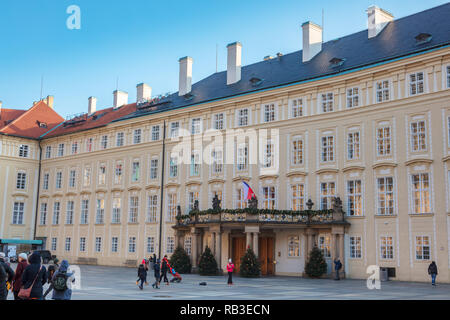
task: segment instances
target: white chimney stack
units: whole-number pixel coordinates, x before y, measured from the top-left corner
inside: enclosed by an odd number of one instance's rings
[[[115,109],[127,104],[128,104],[128,93],[123,91],[117,90],[116,89],[113,93],[114,98],[113,107]]]
[[[367,10],[368,16],[368,37],[369,39],[377,36],[384,28],[389,22],[393,20],[393,15],[386,11],[372,4]]]
[[[303,34],[303,59],[302,57],[303,62],[309,61],[321,51],[322,47],[322,27],[312,22],[309,21],[302,24]]]
[[[179,96],[183,96],[191,92],[192,82],[192,68],[193,60],[191,57],[185,56],[187,57],[180,58],[179,61]]]
[[[241,64],[242,52],[242,44],[239,42],[235,42],[227,45],[227,85],[230,85],[240,81],[241,79],[241,70],[242,62]]]
[[[54,99],[54,97],[50,95],[48,96],[44,99],[44,101],[49,107],[53,109]]]
[[[2,105],[2,101],[0,101],[0,115],[1,113]]]
[[[91,97],[88,98],[88,114],[90,115],[96,112],[96,110],[97,98],[91,96]]]
[[[138,103],[141,102],[145,102],[150,100],[151,98],[152,88],[148,85],[144,83],[141,83],[137,85],[137,99],[136,99]]]

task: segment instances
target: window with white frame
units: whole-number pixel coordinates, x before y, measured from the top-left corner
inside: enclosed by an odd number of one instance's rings
[[[46,225],[47,211],[48,206],[47,203],[41,203],[40,212],[40,225]]]
[[[76,179],[76,170],[70,170],[69,175],[69,186],[70,188],[74,188],[75,187]]]
[[[136,251],[136,237],[129,237],[129,241],[128,252],[131,253],[135,253]]]
[[[12,223],[14,225],[23,225],[24,223],[24,211],[25,203],[23,202],[17,201],[19,202],[14,202],[13,210]]]
[[[358,87],[355,87],[347,89],[347,108],[351,108],[358,107],[359,105],[359,89]]]
[[[180,126],[179,122],[172,122],[170,125],[170,137],[173,138],[177,138],[179,135],[179,130]]]
[[[147,222],[149,222],[153,223],[157,221],[158,200],[158,196],[156,195],[149,195],[147,198]]]
[[[274,166],[275,154],[275,147],[273,142],[271,141],[273,140],[267,140],[267,141],[264,147],[263,162],[263,167],[268,168],[272,167]]]
[[[16,189],[23,190],[25,190],[26,186],[26,173],[22,171],[18,171],[20,172],[17,172],[16,185]]]
[[[191,134],[197,134],[201,133],[201,118],[195,118],[191,120]]]
[[[136,196],[131,196],[130,199],[129,204],[130,202],[129,209],[129,222],[132,223],[137,223],[138,221],[139,200],[140,199]]]
[[[105,164],[101,164],[99,168],[98,177],[98,183],[99,185],[103,185],[106,184],[106,166]]]
[[[121,184],[122,182],[123,164],[121,162],[117,162],[116,164],[115,171],[115,184]]]
[[[43,190],[48,190],[49,188],[49,174],[47,173],[46,172],[43,176]]]
[[[141,143],[141,129],[135,129],[134,131],[133,138],[133,142],[134,144],[138,144]]]
[[[391,128],[389,127],[381,127],[377,129],[377,152],[379,156],[383,156],[390,155],[391,153]]]
[[[108,137],[107,135],[103,135],[101,138],[101,149],[103,150],[107,149],[108,145]]]
[[[151,159],[150,164],[150,179],[152,180],[157,179],[158,175],[158,159]]]
[[[80,224],[85,225],[83,224],[88,224],[89,214],[89,200],[87,199],[83,199],[81,203],[81,209],[80,220]]]
[[[429,236],[416,236],[416,260],[430,260],[430,241]]]
[[[223,169],[223,154],[222,149],[218,148],[214,148],[212,152],[212,171],[215,175],[216,174],[222,173]]]
[[[241,188],[239,188],[235,190],[235,207],[236,209],[240,209],[247,208],[247,201],[244,197],[244,190]]]
[[[154,125],[156,126],[152,126],[152,141],[158,141],[160,138],[160,126],[158,125]]]
[[[64,155],[64,149],[65,145],[62,143],[58,145],[58,157],[63,157]]]
[[[171,236],[168,236],[167,239],[167,246],[166,251],[168,254],[172,254],[174,252],[175,246],[175,238]]]
[[[46,146],[46,148],[45,155],[46,159],[50,159],[51,157],[51,146]]]
[[[388,80],[385,80],[381,81],[377,81],[376,84],[375,89],[376,87],[376,102],[379,103],[387,101],[389,101],[390,97],[389,82]]]
[[[66,208],[66,219],[65,224],[67,225],[71,225],[73,224],[74,206],[74,201],[67,201]]]
[[[247,170],[248,166],[248,145],[246,144],[241,144],[238,146],[237,153],[237,169],[238,171],[242,171]]]
[[[299,137],[294,137],[292,141],[292,155],[291,157],[292,161],[292,165],[299,165],[303,164],[303,139]]]
[[[184,248],[187,254],[190,255],[191,255],[192,249],[192,238],[190,236],[186,236],[188,237],[185,237],[184,242]]]
[[[111,252],[116,253],[118,252],[118,241],[119,241],[118,237],[112,237],[111,242]]]
[[[293,118],[302,117],[304,114],[304,110],[303,99],[301,98],[297,98],[299,99],[293,99],[290,101],[291,111],[291,118]]]
[[[101,252],[102,248],[102,238],[100,237],[96,237],[95,240],[95,252]]]
[[[170,159],[169,168],[169,177],[172,178],[176,178],[178,175],[178,157],[175,155],[171,155]]]
[[[393,238],[390,236],[381,236],[380,239],[380,258],[385,260],[387,259],[391,260],[394,259],[394,253]]]
[[[355,160],[359,159],[360,155],[360,133],[358,132],[349,132],[347,138],[347,159],[350,160]]]
[[[300,255],[300,241],[299,236],[289,236],[288,239],[288,257],[299,257]]]
[[[195,202],[199,200],[199,192],[197,191],[190,191],[188,194],[188,212],[189,212],[194,209],[195,203]]]
[[[199,176],[200,174],[200,165],[201,167],[200,158],[200,153],[195,151],[191,154],[190,172],[190,176]]]
[[[351,180],[347,181],[347,197],[348,215],[351,216],[361,216],[363,215],[362,208],[362,189],[361,180]]]
[[[80,252],[85,252],[86,250],[86,238],[84,237],[80,237],[80,239],[79,248]]]
[[[60,212],[60,202],[56,202],[54,203],[53,214],[53,218],[52,223],[53,225],[57,225],[59,224]]]
[[[96,224],[104,224],[104,219],[105,203],[104,199],[97,199],[96,217]]]
[[[334,160],[334,136],[325,136],[321,138],[322,143],[321,148],[321,161],[324,162],[333,162]]]
[[[328,112],[332,112],[334,108],[334,95],[332,92],[328,92],[330,93],[321,94],[321,111],[324,113]]]
[[[450,65],[446,67],[446,76],[447,82],[446,80],[447,84],[447,88],[450,88]]]
[[[90,138],[86,139],[86,152],[90,152],[93,151],[93,138]]]
[[[61,189],[62,187],[62,171],[58,171],[56,174],[55,188],[57,189]]]
[[[155,238],[153,237],[147,237],[147,253],[154,253],[155,251]]]
[[[168,196],[168,222],[172,222],[175,220],[177,213],[177,194],[175,193],[169,193]]]
[[[213,119],[213,129],[218,130],[223,130],[224,128],[224,113],[220,113],[218,114],[214,114]]]
[[[327,234],[328,235],[320,235],[318,239],[318,246],[319,248],[322,252],[324,257],[326,258],[330,258],[331,256],[331,236]]]
[[[73,142],[71,148],[72,155],[74,155],[78,153],[78,142]]]
[[[66,237],[65,242],[65,251],[67,252],[71,251],[71,239],[70,237]]]
[[[362,249],[361,251],[362,246],[361,243],[362,241],[360,236],[351,236],[349,237],[350,251],[350,258],[355,259],[360,259],[362,256]]]
[[[276,119],[276,111],[275,104],[271,103],[272,104],[268,104],[264,105],[263,109],[264,115],[263,122],[268,122],[275,121]]]
[[[118,132],[116,135],[116,146],[119,147],[123,146],[124,144],[124,132]]]
[[[410,95],[414,95],[423,93],[424,91],[424,73],[422,72],[418,72],[409,75],[409,79]]]
[[[426,127],[424,119],[419,121],[411,122],[410,124],[411,144],[411,148],[413,152],[417,152],[426,151],[427,147],[426,140]]]
[[[28,158],[29,156],[29,147],[30,146],[21,144],[19,147],[19,157]]]
[[[262,188],[263,196],[263,209],[272,209],[270,210],[276,209],[276,190],[274,186],[270,186],[268,187],[264,187]]]
[[[140,162],[138,161],[133,161],[132,166],[132,182],[138,182],[140,178]]]
[[[377,180],[377,190],[378,206],[377,211],[378,215],[394,215],[394,182],[393,177],[378,177]]]
[[[83,183],[84,187],[86,187],[90,186],[91,180],[91,169],[90,167],[86,167],[84,168]]]
[[[331,209],[336,190],[335,189],[335,182],[322,182],[320,185],[320,209],[323,210]]]
[[[113,197],[112,210],[112,218],[111,223],[114,224],[119,224],[121,220],[121,198],[119,198],[115,197],[114,199]]]
[[[424,213],[431,213],[430,198],[430,188],[429,173],[419,173],[411,175],[413,208],[413,213],[419,214]]]
[[[53,237],[51,240],[51,249],[52,251],[56,251],[57,249],[57,238]]]
[[[249,125],[249,109],[239,109],[237,112],[237,122],[239,127]]]
[[[291,185],[291,206],[292,210],[296,211],[300,211],[304,210],[305,196],[305,191],[304,184],[293,184],[295,185]]]

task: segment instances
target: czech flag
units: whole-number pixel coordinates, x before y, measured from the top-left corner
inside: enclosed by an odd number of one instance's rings
[[[245,200],[249,200],[256,196],[254,192],[248,184],[244,181],[241,182],[243,182],[244,192],[244,198]]]

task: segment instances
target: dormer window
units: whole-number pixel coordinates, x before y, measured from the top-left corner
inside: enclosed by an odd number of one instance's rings
[[[257,77],[253,77],[249,80],[251,84],[254,87],[259,86],[263,81],[263,79]]]
[[[36,121],[37,125],[41,128],[47,128],[47,124],[46,122]]]
[[[333,58],[329,61],[331,65],[332,68],[335,68],[343,65],[346,59],[334,57],[335,58]]]
[[[188,100],[192,100],[195,96],[195,95],[191,93],[188,93],[183,96],[185,100],[190,101]]]
[[[417,46],[418,45],[419,45],[430,42],[432,39],[432,35],[428,33],[419,33],[415,38]]]

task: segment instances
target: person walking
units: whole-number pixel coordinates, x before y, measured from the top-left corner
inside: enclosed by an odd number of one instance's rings
[[[169,281],[167,277],[167,272],[169,269],[169,263],[167,257],[167,255],[165,255],[162,262],[161,267],[161,275],[159,281],[160,283],[163,277],[164,279],[164,283],[165,281],[166,285],[169,285]]]
[[[21,300],[18,296],[18,294],[22,286],[22,276],[24,271],[28,265],[27,257],[27,253],[20,253],[18,257],[18,263],[13,280],[13,289],[12,289],[14,297],[14,300]]]
[[[334,261],[335,267],[335,276],[334,280],[340,280],[340,277],[339,272],[342,267],[342,263],[341,263],[340,259],[336,258]]]
[[[8,295],[7,282],[11,282],[13,279],[15,274],[11,267],[6,263],[5,258],[6,257],[5,253],[1,252],[0,253],[0,300],[6,300]]]
[[[43,286],[47,281],[47,271],[45,267],[41,263],[41,256],[39,252],[33,252],[29,258],[29,264],[24,271],[22,276],[22,280],[23,288],[27,289],[31,288],[30,297],[29,295],[28,299],[33,300],[43,300]]]
[[[159,289],[160,273],[160,262],[159,260],[155,260],[154,269],[154,273],[155,281],[152,285],[153,288]]]
[[[234,265],[232,262],[232,259],[229,259],[228,263],[226,267],[228,274],[228,285],[233,285],[232,276],[235,266]]]
[[[53,289],[52,298],[54,300],[71,300],[72,292],[72,283],[75,282],[75,276],[74,278],[75,271],[68,274],[69,264],[67,260],[62,260],[61,264],[54,274],[51,280],[51,285]]]
[[[147,270],[144,264],[140,264],[138,268],[138,282],[140,281],[139,287],[141,291],[142,289],[143,291],[143,286],[146,281],[147,275]]]
[[[436,265],[435,261],[432,261],[428,268],[428,274],[431,275],[432,281],[432,285],[435,286],[436,284],[436,277],[438,273],[437,265]]]
[[[55,259],[53,264],[49,266],[48,265],[47,276],[48,281],[47,281],[49,285],[47,289],[44,294],[43,299],[45,300],[47,296],[53,289],[53,285],[52,281],[54,274],[58,271],[59,265],[57,264],[58,260],[56,259]]]

